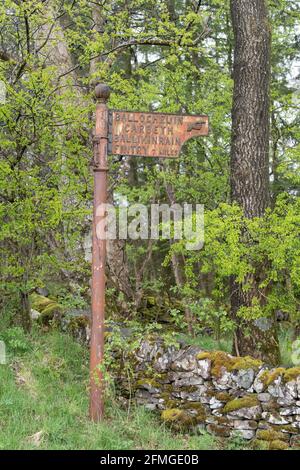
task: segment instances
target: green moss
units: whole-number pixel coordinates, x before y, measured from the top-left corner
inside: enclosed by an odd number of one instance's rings
[[[233,398],[229,393],[223,392],[219,392],[221,393],[217,393],[215,396],[216,399],[222,402],[224,402],[226,403],[233,400]]]
[[[259,405],[259,401],[255,395],[248,395],[246,396],[241,398],[237,398],[228,402],[222,409],[222,413],[226,414],[243,408],[250,408]]]
[[[282,368],[275,368],[277,369],[268,370],[264,371],[259,378],[259,379],[263,384],[265,388],[266,388],[276,380],[277,378],[285,373],[286,369]]]
[[[159,396],[161,398],[165,400],[169,400],[170,398],[170,394],[168,392],[164,392],[164,391],[160,393]]]
[[[198,410],[202,410],[204,408],[202,404],[198,402],[187,402],[182,405],[182,409]]]
[[[257,450],[269,450],[269,443],[266,441],[261,440],[257,439],[254,439],[252,442],[252,447]]]
[[[175,390],[173,391],[184,392],[190,393],[197,392],[198,388],[197,386],[193,385],[185,385],[187,386],[182,386],[176,389],[173,389]]]
[[[182,430],[188,429],[199,423],[199,415],[195,416],[190,414],[185,410],[177,408],[167,409],[161,412],[161,419],[166,423],[172,425],[173,429]]]
[[[208,359],[212,361],[212,366],[211,371],[212,375],[216,377],[220,377],[222,374],[222,369],[224,366],[227,370],[229,368],[231,363],[231,359],[229,355],[222,351],[212,351],[214,352],[201,353],[197,355],[197,359],[199,360]]]
[[[151,306],[155,306],[157,303],[156,298],[152,296],[147,296],[146,299],[147,303]]]
[[[78,328],[83,327],[87,327],[89,324],[89,319],[86,317],[82,316],[78,316],[78,317],[71,318],[68,327],[70,328],[68,329],[72,329],[76,330]]]
[[[34,293],[30,295],[30,300],[32,308],[38,311],[42,314],[42,317],[50,317],[57,313],[59,313],[63,310],[61,305],[55,300],[49,298],[35,293]]]
[[[273,440],[275,441],[271,441],[269,445],[269,450],[287,450],[289,448],[289,444],[286,442],[279,440]]]
[[[179,400],[171,399],[167,399],[169,400],[165,400],[165,406],[169,409],[180,408],[181,404],[181,401]]]
[[[217,424],[220,425],[229,425],[230,421],[227,417],[223,416],[222,417],[216,416],[214,418]]]
[[[293,367],[295,368],[290,368],[286,370],[285,371],[283,375],[285,383],[290,381],[295,380],[300,376],[300,367]]]
[[[200,424],[205,423],[206,418],[206,414],[204,414],[198,413],[196,417],[197,424]]]
[[[229,437],[230,432],[228,428],[221,426],[213,424],[209,424],[207,427],[207,428],[209,431],[217,436],[225,438],[225,437]]]
[[[174,422],[179,420],[183,418],[184,413],[185,412],[177,408],[174,409],[167,409],[162,411],[161,416],[162,420],[166,422]]]
[[[164,384],[163,387],[163,392],[165,393],[169,393],[169,396],[173,391],[174,390],[172,385],[170,384]]]
[[[272,425],[272,429],[276,430],[275,431],[288,433],[293,434],[297,434],[298,432],[298,430],[291,425],[287,425],[289,424],[285,425]]]
[[[211,357],[212,353],[208,352],[202,352],[200,353],[195,357],[199,360],[211,359]]]
[[[144,385],[148,385],[155,388],[160,388],[161,386],[161,384],[154,379],[148,378],[143,378],[145,379],[141,379],[137,380],[136,384],[136,388],[143,387]]]
[[[212,367],[211,371],[212,375],[216,377],[220,377],[222,373],[222,368],[224,368],[230,372],[237,370],[246,370],[251,368],[257,370],[263,364],[262,361],[249,357],[251,356],[241,357],[233,357],[229,355],[223,351],[215,351],[211,352],[202,352],[197,355],[197,359],[200,360],[208,359],[212,361]]]
[[[257,439],[267,441],[286,440],[287,435],[283,434],[285,433],[274,431],[276,430],[258,430],[256,435]]]
[[[216,390],[212,388],[208,388],[205,393],[206,396],[210,398],[213,397],[215,397],[217,393],[217,391]]]
[[[256,370],[263,365],[263,362],[258,359],[255,359],[249,356],[244,356],[246,357],[238,357],[233,359],[233,363],[230,369],[231,370],[242,370],[251,369],[249,368]]]

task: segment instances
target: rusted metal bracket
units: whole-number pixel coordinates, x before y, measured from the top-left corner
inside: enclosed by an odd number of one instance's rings
[[[93,170],[96,171],[108,171],[107,159],[102,157],[100,150],[100,143],[102,139],[106,141],[106,148],[107,146],[107,142],[108,138],[107,137],[103,137],[99,135],[94,135],[92,140],[93,144],[94,151],[93,164]]]

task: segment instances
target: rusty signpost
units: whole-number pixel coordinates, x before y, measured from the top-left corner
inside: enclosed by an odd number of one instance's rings
[[[172,158],[178,157],[182,146],[189,138],[208,135],[208,117],[204,115],[185,115],[121,111],[108,109],[107,102],[110,95],[110,88],[103,83],[96,86],[95,93],[97,101],[96,110],[96,123],[93,141],[94,149],[93,169],[94,173],[94,192],[92,244],[92,321],[90,355],[90,418],[96,422],[103,418],[104,406],[103,362],[104,348],[105,279],[106,247],[105,237],[97,237],[97,226],[104,214],[97,209],[107,202],[107,193],[108,153],[115,155]]]
[[[193,137],[204,135],[208,134],[208,116],[184,115],[153,113],[114,111],[110,111],[109,115],[111,131],[109,137],[109,150],[112,155],[125,155],[151,157],[174,158],[179,156],[180,150],[185,141]]]

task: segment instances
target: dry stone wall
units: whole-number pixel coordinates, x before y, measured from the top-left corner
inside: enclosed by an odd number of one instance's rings
[[[195,346],[183,346],[179,349],[173,346],[166,347],[161,340],[144,340],[134,356],[134,378],[129,381],[124,377],[121,381],[123,392],[129,390],[139,404],[151,410],[159,411],[163,420],[177,429],[186,429],[198,427],[219,436],[226,437],[238,435],[268,449],[284,449],[290,446],[300,447],[300,367],[287,369],[283,368],[272,369],[258,360],[248,357],[234,357],[221,351],[207,352]]]

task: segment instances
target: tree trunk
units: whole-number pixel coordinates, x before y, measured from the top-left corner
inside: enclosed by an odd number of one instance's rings
[[[20,291],[20,295],[21,313],[21,320],[24,331],[29,332],[31,331],[32,324],[31,315],[31,310],[30,306],[29,293],[25,291]]]
[[[269,186],[269,101],[271,38],[267,9],[265,0],[231,0],[231,12],[235,42],[234,73],[234,86],[232,120],[231,181],[231,192],[232,200],[237,202],[243,208],[244,214],[247,218],[262,217],[270,203]],[[274,319],[262,318],[256,321],[245,321],[238,317],[237,313],[241,307],[251,307],[253,299],[258,299],[262,307],[265,300],[265,294],[259,287],[263,274],[262,267],[258,267],[256,273],[245,279],[245,284],[237,284],[233,278],[231,285],[231,304],[232,314],[237,324],[234,346],[235,353],[239,355],[251,355],[262,359],[272,364],[277,364],[279,360],[279,350]],[[246,282],[252,286],[249,290],[243,289]]]

